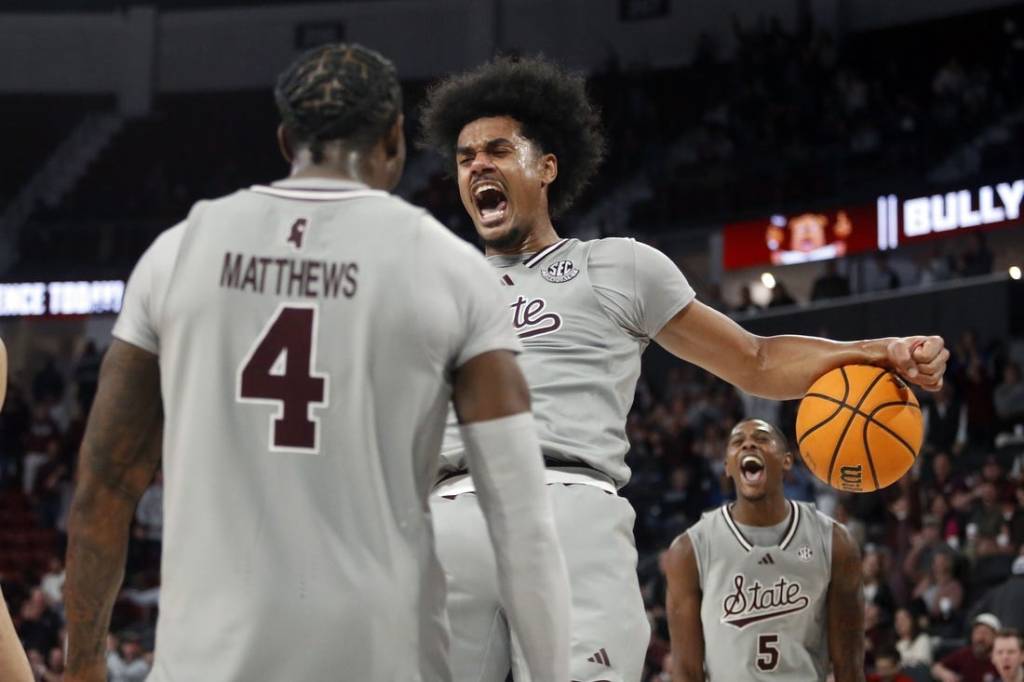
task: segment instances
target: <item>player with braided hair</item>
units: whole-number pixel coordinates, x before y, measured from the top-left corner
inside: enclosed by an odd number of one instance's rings
[[[637,555],[632,534],[634,511],[616,491],[629,481],[625,424],[639,374],[641,355],[651,341],[753,394],[778,399],[801,397],[815,379],[840,364],[869,363],[897,368],[911,381],[931,390],[940,386],[948,354],[938,336],[842,343],[800,336],[757,337],[699,301],[678,268],[663,253],[629,239],[561,239],[551,219],[566,210],[598,168],[604,147],[598,113],[588,99],[584,79],[545,59],[499,59],[444,80],[430,89],[422,114],[424,142],[447,158],[456,173],[460,198],[506,291],[505,310],[525,347],[519,361],[529,382],[555,515],[572,583],[571,680],[639,682],[650,632],[636,574]],[[450,428],[442,450],[443,470],[431,498],[440,557],[447,570],[452,669],[458,679],[503,681],[511,665],[517,682],[534,678],[520,669],[517,645],[505,630],[503,609],[493,582],[494,564],[471,480],[464,473],[465,446],[456,430]]]
[[[162,458],[166,493],[159,620],[151,682],[214,680],[321,682],[332,680],[448,682],[442,574],[435,553],[426,492],[433,481],[448,403],[454,404],[495,549],[502,598],[535,679],[568,680],[568,582],[555,531],[526,384],[514,358],[521,345],[504,321],[499,285],[474,286],[491,272],[482,256],[425,213],[388,194],[400,177],[405,155],[401,94],[394,66],[378,53],[356,45],[328,45],[302,55],[281,77],[274,92],[282,115],[277,140],[291,168],[290,178],[197,204],[184,222],[159,236],[134,269],[104,364],[80,455],[79,478],[70,517],[67,571],[68,682],[105,682],[104,643],[122,574],[132,512]]]

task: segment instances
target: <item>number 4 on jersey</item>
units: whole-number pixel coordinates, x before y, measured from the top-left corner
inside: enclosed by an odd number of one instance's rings
[[[278,408],[270,423],[270,449],[318,453],[320,444],[320,420],[312,415],[313,408],[327,406],[328,375],[314,372],[318,309],[314,306],[298,304],[282,304],[275,313],[256,341],[238,369],[238,401],[276,404]]]

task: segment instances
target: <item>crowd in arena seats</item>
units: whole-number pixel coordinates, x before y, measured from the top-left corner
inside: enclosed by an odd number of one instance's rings
[[[973,665],[972,637],[980,652],[990,645],[992,626],[1024,628],[1024,340],[978,339],[970,332],[949,341],[952,353],[946,386],[936,395],[921,395],[927,430],[926,443],[911,472],[891,488],[867,495],[840,494],[820,483],[799,463],[785,482],[788,497],[811,502],[846,525],[863,549],[867,669],[887,670],[899,665],[914,680],[932,680],[933,666]],[[95,390],[100,350],[88,343],[69,367],[48,360],[29,376],[16,376],[0,418],[0,582],[39,680],[57,680],[62,669],[63,569],[67,517],[85,416]],[[733,498],[723,461],[728,433],[738,419],[753,415],[777,423],[792,437],[797,403],[768,401],[749,396],[691,366],[680,363],[666,373],[643,376],[627,426],[633,480],[621,492],[635,507],[640,579],[653,631],[645,680],[666,680],[665,658],[669,650],[665,604],[664,549],[707,510]],[[150,664],[158,603],[163,484],[159,474],[141,499],[133,524],[125,584],[114,612],[107,657],[115,681],[142,680]]]
[[[693,64],[676,69],[645,69],[610,56],[606,67],[591,76],[590,89],[601,107],[610,142],[608,162],[573,212],[559,224],[564,231],[590,235],[651,234],[689,224],[706,225],[747,215],[754,217],[850,198],[864,199],[917,182],[985,128],[1005,123],[1007,144],[995,145],[968,171],[976,175],[1024,165],[1024,129],[1009,116],[1024,104],[1020,83],[1024,78],[1024,11],[1018,6],[949,19],[838,37],[807,22],[788,30],[775,20],[736,28],[737,53],[727,61],[709,37],[702,40]],[[123,276],[156,232],[182,219],[193,202],[285,175],[274,139],[276,115],[269,92],[160,95],[150,115],[129,122],[61,205],[38,211],[18,236],[22,257],[18,272],[28,274],[42,267],[89,268]],[[464,237],[472,234],[449,177],[440,172],[423,180],[410,196]],[[416,112],[425,84],[407,83],[408,134],[416,135]],[[641,187],[618,201],[624,205],[606,214],[594,208],[624,186]]]
[[[773,276],[777,280],[767,304],[763,306],[754,301],[749,284],[742,287],[735,302],[719,302],[715,307],[737,315],[755,314],[765,309],[840,299],[855,294],[875,293],[894,290],[904,287],[928,286],[957,279],[992,274],[994,256],[988,245],[986,235],[979,231],[936,242],[923,256],[915,258],[903,255],[899,250],[892,259],[884,252],[853,256],[827,261],[821,265],[821,274],[814,280],[807,300],[795,298],[788,290],[784,272],[775,272]],[[859,268],[861,277],[855,284],[848,273]]]

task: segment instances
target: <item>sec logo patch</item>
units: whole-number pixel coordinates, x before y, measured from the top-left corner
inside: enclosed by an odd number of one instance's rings
[[[571,260],[561,260],[550,265],[542,271],[542,276],[546,281],[554,283],[562,283],[567,282],[575,278],[581,272],[575,266]]]

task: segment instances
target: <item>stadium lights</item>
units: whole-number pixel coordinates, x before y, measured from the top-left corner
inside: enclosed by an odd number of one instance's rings
[[[1015,265],[1010,267],[1008,271],[1011,279],[1016,280],[1020,280],[1022,276],[1022,271],[1021,267]]]
[[[766,272],[761,275],[761,282],[766,289],[772,290],[776,285],[776,280],[772,273]]]

